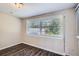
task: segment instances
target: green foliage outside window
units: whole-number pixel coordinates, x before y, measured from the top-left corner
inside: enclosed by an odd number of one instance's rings
[[[58,34],[59,34],[60,26],[59,28],[59,23],[58,19],[53,19],[55,20],[52,20],[48,27],[46,31],[48,34],[55,34],[53,35]]]
[[[39,28],[40,30],[44,29],[46,34],[53,35],[59,34],[60,27],[60,23],[59,19],[54,19],[50,21],[49,24],[50,25],[45,25],[48,23],[44,22],[40,21],[41,22],[31,22],[31,26],[29,27],[34,28]],[[43,21],[44,21],[44,20],[43,19]],[[45,21],[46,21],[46,20],[45,19]],[[44,24],[43,25],[43,23],[44,23]],[[41,32],[42,32],[42,31],[41,30]]]

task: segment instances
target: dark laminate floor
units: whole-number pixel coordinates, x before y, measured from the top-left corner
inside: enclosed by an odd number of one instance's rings
[[[1,50],[0,51],[0,56],[61,56],[61,55],[51,52],[38,48],[28,45],[22,43],[17,45]]]

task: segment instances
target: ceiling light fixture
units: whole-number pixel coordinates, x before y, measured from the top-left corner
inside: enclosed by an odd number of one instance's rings
[[[18,8],[22,8],[24,4],[22,3],[15,3],[14,5]]]

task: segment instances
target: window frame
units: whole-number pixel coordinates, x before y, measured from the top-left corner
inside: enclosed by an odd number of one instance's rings
[[[42,38],[46,38],[57,39],[64,39],[65,37],[65,19],[63,15],[53,15],[55,16],[51,16],[40,18],[29,19],[30,20],[34,20],[38,19],[38,20],[42,19],[47,20],[45,19],[50,19],[57,16],[61,16],[63,20],[63,27],[62,25],[63,29],[63,35],[62,36],[64,37],[60,38],[62,37],[53,36],[43,35],[39,34],[41,35],[32,35],[34,34],[30,35],[32,34],[27,34],[27,29],[28,27],[27,22],[28,20],[26,22],[26,32],[27,36],[34,37],[35,37],[39,38],[37,37]]]

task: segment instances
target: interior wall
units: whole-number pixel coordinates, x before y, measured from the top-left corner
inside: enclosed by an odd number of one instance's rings
[[[21,37],[20,39],[21,35],[20,37],[21,31],[21,20],[15,17],[5,13],[0,13],[0,50],[14,45],[21,43]]]
[[[63,12],[63,13],[65,16],[65,53],[68,55],[78,55],[78,54],[77,51],[78,53],[77,49],[78,45],[77,47],[78,42],[76,38],[76,23],[75,10],[74,9],[70,9]]]
[[[24,43],[40,48],[42,48],[42,49],[48,50],[48,51],[51,51],[56,53],[59,53],[64,55],[64,40],[63,39],[59,39],[57,38],[57,39],[54,39],[54,38],[48,38],[48,37],[41,36],[39,37],[39,36],[31,36],[27,34],[26,32],[25,32]],[[24,23],[23,24],[26,25],[24,31],[27,31],[27,20],[30,20],[30,19],[24,20]],[[32,19],[32,20],[35,20],[35,19]],[[61,16],[61,15],[58,15]],[[54,15],[55,16],[55,15]],[[57,15],[56,16],[57,16]],[[45,18],[46,18],[46,17]],[[61,17],[62,18],[62,17]],[[51,19],[51,18],[50,18]],[[24,23],[25,23],[25,24]],[[25,29],[26,29],[26,30]],[[60,45],[60,46],[59,46]]]
[[[27,28],[26,27],[26,20],[30,20],[29,19],[21,20],[17,18],[10,15],[4,13],[0,13],[0,50],[17,44],[24,42],[23,43],[38,47],[43,49],[51,51],[56,53],[70,55],[77,55],[77,40],[75,34],[76,36],[76,30],[75,26],[76,28],[75,22],[76,24],[75,17],[75,13],[74,9],[66,9],[68,10],[63,10],[58,12],[52,13],[52,16],[56,14],[57,16],[59,14],[65,16],[65,39],[61,40],[63,39],[57,40],[59,39],[52,39],[40,37],[36,37],[28,36],[26,33]],[[65,40],[65,43],[64,42],[63,40]],[[63,45],[65,44],[65,46]],[[65,47],[65,49],[63,48]]]
[[[64,16],[65,18],[65,39],[61,40],[63,39],[59,40],[55,39],[51,39],[39,37],[32,37],[27,35],[26,32],[27,30],[26,25],[25,21],[26,23],[26,20],[30,20],[28,19],[23,20],[23,27],[22,25],[23,31],[25,36],[23,37],[24,41],[23,43],[38,47],[43,49],[51,51],[56,53],[68,55],[77,55],[77,41],[75,36],[76,32],[76,28],[74,27],[76,27],[75,22],[76,24],[75,19],[75,12],[73,8],[65,10],[63,10],[58,12],[52,13],[52,17],[54,14],[59,14]],[[65,44],[64,41],[63,40],[65,40]]]

